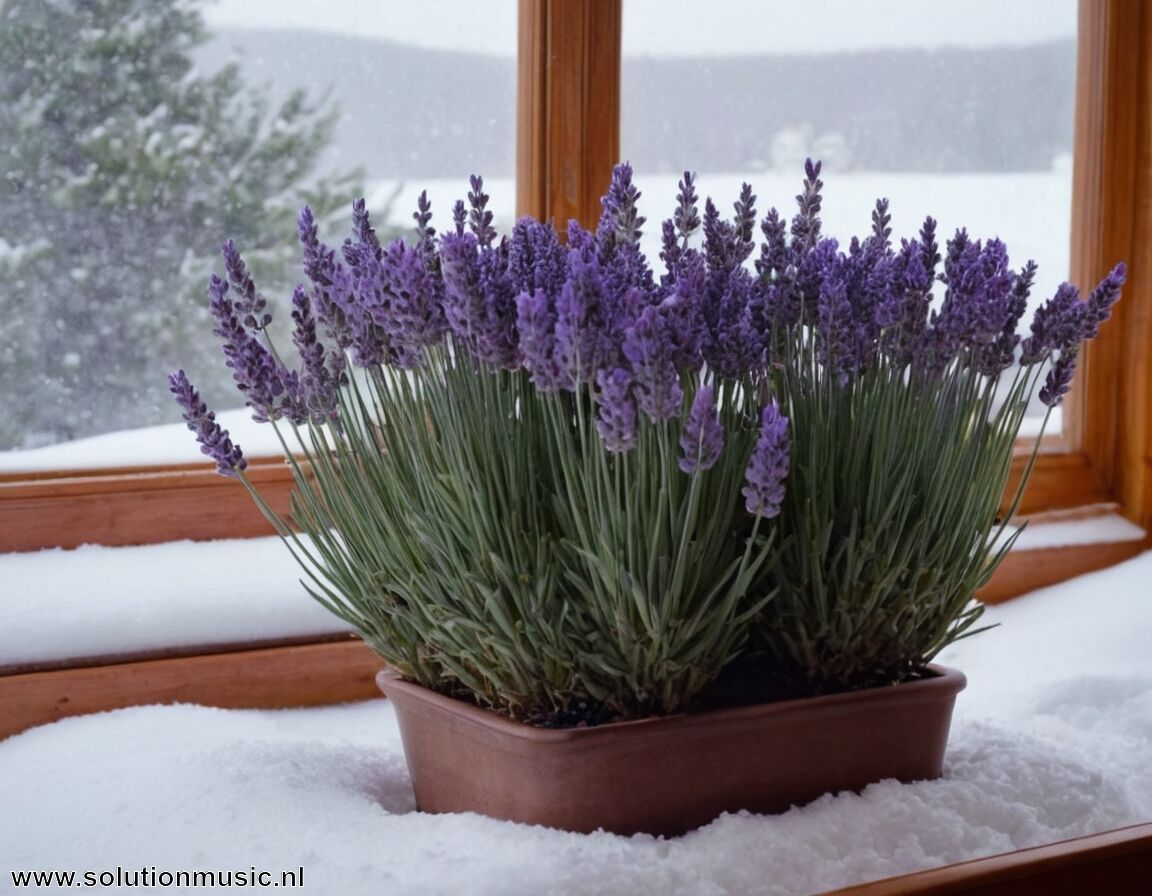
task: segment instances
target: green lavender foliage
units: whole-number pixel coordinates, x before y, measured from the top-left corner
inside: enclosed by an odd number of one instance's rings
[[[296,485],[291,522],[279,519],[279,529],[308,572],[312,596],[359,631],[370,646],[406,677],[521,718],[546,723],[671,713],[684,709],[744,646],[753,617],[763,604],[745,599],[773,547],[758,524],[750,537],[739,498],[744,466],[756,437],[734,385],[726,418],[733,461],[688,476],[675,466],[679,422],[640,420],[636,449],[616,456],[604,450],[594,432],[589,389],[544,395],[532,386],[525,371],[477,371],[474,360],[433,348],[420,370],[400,371],[383,366],[358,374],[341,391],[339,424],[330,429],[307,425],[294,431],[306,446],[294,465]]]
[[[782,403],[794,426],[791,484],[782,512],[781,528],[788,536],[774,575],[779,593],[763,617],[759,634],[780,676],[817,690],[835,690],[898,681],[918,673],[947,645],[973,632],[984,608],[971,597],[988,580],[1020,531],[999,520],[999,508],[1009,474],[1017,435],[1039,370],[1017,366],[1005,399],[997,399],[998,378],[985,377],[960,357],[937,378],[919,380],[889,358],[845,387],[816,361],[811,329],[797,327],[787,342],[789,358],[780,376]]]

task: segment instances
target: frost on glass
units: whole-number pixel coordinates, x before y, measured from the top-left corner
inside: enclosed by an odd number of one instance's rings
[[[942,236],[964,225],[974,237],[1003,239],[1017,268],[1032,258],[1040,265],[1032,301],[1043,301],[1068,275],[1075,62],[1075,0],[981,0],[924,11],[924,4],[901,0],[848,3],[831,0],[718,0],[702,8],[685,0],[629,0],[624,11],[621,155],[633,164],[649,221],[667,216],[678,178],[686,168],[699,172],[699,192],[712,195],[721,211],[730,211],[744,180],[752,183],[761,212],[773,205],[791,215],[806,156],[822,159],[827,190],[822,210],[827,234],[841,238],[866,226],[876,198],[890,199],[893,236],[914,236],[926,214],[937,218]],[[658,247],[659,229],[646,233],[648,251]]]
[[[407,228],[419,189],[428,186],[438,227],[450,221],[450,201],[466,193],[470,172],[488,175],[498,218],[509,224],[513,208],[515,6],[483,13],[462,0],[408,8],[347,0],[285,4],[261,0],[8,0],[0,3],[0,471],[195,461],[165,377],[180,365],[195,371],[204,396],[224,407],[238,403],[208,318],[207,276],[223,268],[218,249],[226,238],[234,239],[271,303],[286,303],[300,277],[294,216],[307,201],[330,232],[344,231],[354,197],[365,195],[385,237]],[[240,411],[236,416],[249,455],[264,447]]]

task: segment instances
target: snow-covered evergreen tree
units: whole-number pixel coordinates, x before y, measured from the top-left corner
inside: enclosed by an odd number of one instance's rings
[[[197,0],[5,0],[0,3],[0,449],[22,447],[172,419],[164,374],[178,365],[215,370],[203,288],[221,242],[231,236],[266,283],[291,277],[295,211],[307,200],[320,215],[351,200],[356,175],[320,180],[312,174],[337,115],[298,91],[274,109],[265,91],[245,85],[235,64],[210,74],[195,71],[190,52],[207,38]]]

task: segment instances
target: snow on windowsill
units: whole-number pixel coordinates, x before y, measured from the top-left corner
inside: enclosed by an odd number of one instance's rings
[[[4,597],[0,602],[0,668],[195,646],[238,643],[340,633],[349,628],[309,597],[300,582],[301,572],[278,537],[193,543],[187,541],[135,547],[106,547],[90,545],[67,551],[58,549],[0,555],[0,582],[4,582]]]
[[[1017,551],[1027,551],[1080,545],[1112,543],[1142,540],[1147,535],[1141,527],[1117,513],[1109,512],[1081,519],[1056,519],[1034,520],[1026,525],[1012,548]]]
[[[0,668],[195,647],[344,633],[350,628],[314,602],[305,592],[297,565],[278,537],[197,542],[188,541],[136,547],[106,547],[90,545],[67,551],[59,549],[0,555],[0,581],[5,582],[7,598],[0,601]],[[1015,551],[1083,544],[1140,540],[1145,531],[1117,514],[1111,513],[1078,520],[1031,523],[1016,542]]]
[[[97,471],[101,469],[174,464],[203,463],[207,470],[211,468],[185,424],[177,423],[114,432],[33,449],[14,451],[0,451],[0,473],[34,473],[58,470],[84,470]],[[242,408],[218,412],[217,419],[249,458],[265,456],[282,456],[281,446],[273,426],[253,422],[250,410]]]
[[[779,816],[727,815],[679,840],[571,834],[469,815],[425,815],[415,811],[395,719],[387,700],[308,710],[239,711],[185,705],[138,707],[60,721],[0,742],[0,837],[7,869],[155,867],[161,870],[304,869],[309,893],[474,894],[600,893],[605,894],[806,894],[1152,820],[1152,654],[1146,648],[1152,625],[1152,552],[1122,564],[989,609],[983,620],[999,627],[950,647],[939,659],[966,671],[970,687],[960,694],[942,780],[909,784],[883,781],[858,794],[829,795]],[[208,586],[233,570],[186,562],[193,549],[172,545],[167,581],[197,577]],[[136,566],[124,565],[119,576],[135,578]]]

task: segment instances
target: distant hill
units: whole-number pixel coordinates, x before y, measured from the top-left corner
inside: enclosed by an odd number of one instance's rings
[[[317,32],[237,29],[218,32],[198,53],[198,63],[211,70],[233,60],[238,61],[250,83],[271,84],[279,95],[299,86],[308,86],[314,95],[330,90],[343,115],[328,163],[345,168],[363,164],[370,179],[460,176],[475,172],[491,176],[510,175],[514,167],[515,75],[513,60],[419,48],[396,43]]]
[[[623,64],[622,151],[638,169],[649,171],[736,171],[795,166],[808,153],[834,160],[839,168],[917,171],[999,171],[1048,169],[1057,157],[1071,152],[1074,42],[1064,41],[1015,48],[874,51],[813,56],[750,56],[691,59],[628,58]],[[252,82],[273,84],[278,92],[302,85],[330,92],[344,114],[328,164],[342,168],[363,164],[370,178],[458,177],[475,171],[494,178],[514,173],[515,69],[512,59],[418,48],[379,40],[300,31],[230,30],[217,34],[199,53],[199,63],[210,69],[236,57]]]

